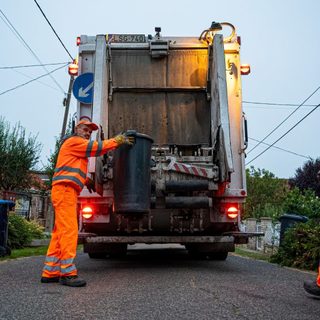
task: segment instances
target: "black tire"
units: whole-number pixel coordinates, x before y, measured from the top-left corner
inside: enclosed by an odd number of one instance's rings
[[[4,257],[6,255],[7,251],[5,247],[1,246],[0,247],[0,257]]]
[[[228,252],[203,252],[196,249],[198,248],[189,248],[188,251],[189,255],[193,258],[195,259],[206,260],[218,260],[222,261],[227,259],[228,256]]]
[[[228,252],[217,252],[215,253],[210,253],[206,256],[208,256],[208,259],[213,260],[218,260],[222,261],[226,260],[228,256]]]
[[[97,253],[88,253],[89,257],[92,259],[102,259],[106,258],[106,253],[102,253],[101,252]]]
[[[6,246],[5,249],[6,249],[6,253],[9,257],[11,255],[11,251],[12,252],[10,247]]]

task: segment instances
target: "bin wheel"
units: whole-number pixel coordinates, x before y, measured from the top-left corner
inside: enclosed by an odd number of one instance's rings
[[[4,257],[7,253],[7,251],[5,247],[1,246],[0,247],[0,257]]]
[[[9,257],[10,256],[12,252],[10,247],[6,246],[5,249],[6,249],[6,253]]]

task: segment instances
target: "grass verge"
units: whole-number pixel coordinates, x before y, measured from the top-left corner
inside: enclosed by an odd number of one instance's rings
[[[19,258],[33,256],[46,255],[46,254],[48,247],[49,246],[40,246],[38,247],[27,247],[20,249],[13,249],[10,256],[1,257],[0,259],[0,263],[2,261]],[[83,245],[78,245],[77,250],[78,251],[83,251]]]
[[[20,249],[13,249],[10,256],[7,256],[0,258],[0,262],[1,261],[12,259],[16,259],[18,258],[32,256],[45,255],[47,250],[47,246],[43,246],[39,247],[28,247]]]
[[[269,261],[270,257],[268,254],[262,253],[259,252],[246,250],[238,247],[236,247],[235,252],[235,254],[246,257],[258,260]]]

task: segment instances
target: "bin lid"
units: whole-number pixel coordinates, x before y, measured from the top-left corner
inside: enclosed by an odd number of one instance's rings
[[[15,202],[10,200],[1,200],[0,198],[0,206],[3,205],[8,205],[10,209],[11,208],[15,206]]]
[[[280,217],[279,218],[280,222],[282,220],[291,220],[299,222],[305,222],[309,220],[308,217],[300,215],[288,213],[285,214]]]

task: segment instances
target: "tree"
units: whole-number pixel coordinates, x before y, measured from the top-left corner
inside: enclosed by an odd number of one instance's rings
[[[314,191],[310,189],[306,189],[301,192],[298,188],[294,188],[288,192],[286,198],[284,199],[283,206],[284,212],[288,213],[292,213],[305,216],[312,219],[320,219],[320,200],[318,196],[316,196]]]
[[[50,187],[51,189],[53,174],[54,176],[54,172],[58,156],[59,151],[62,144],[64,140],[72,134],[72,123],[70,120],[68,123],[68,126],[66,130],[66,134],[62,139],[58,138],[56,138],[55,147],[54,151],[53,151],[48,159],[48,163],[45,167],[45,171],[47,174],[49,178],[49,182],[47,183],[48,187]]]
[[[271,217],[275,219],[282,213],[282,203],[286,196],[288,189],[287,180],[277,178],[273,173],[265,169],[256,169],[252,166],[246,170],[247,186],[247,190],[248,196],[245,205],[245,213],[244,218],[254,217],[255,218],[259,218],[262,216],[267,216]]]
[[[37,136],[33,136],[31,135],[27,136],[24,128],[18,123],[11,129],[10,124],[5,121],[3,117],[0,117],[0,190],[11,191],[17,189],[27,189],[31,187],[33,183],[33,176],[31,172],[37,163],[39,159],[42,146],[41,144],[37,142]]]
[[[299,188],[302,191],[308,189],[313,189],[317,196],[320,196],[320,181],[317,180],[317,173],[320,169],[320,158],[316,158],[318,159],[309,160],[306,162],[304,164],[301,168],[298,168],[295,173],[295,176],[289,180],[289,182],[290,186]]]

